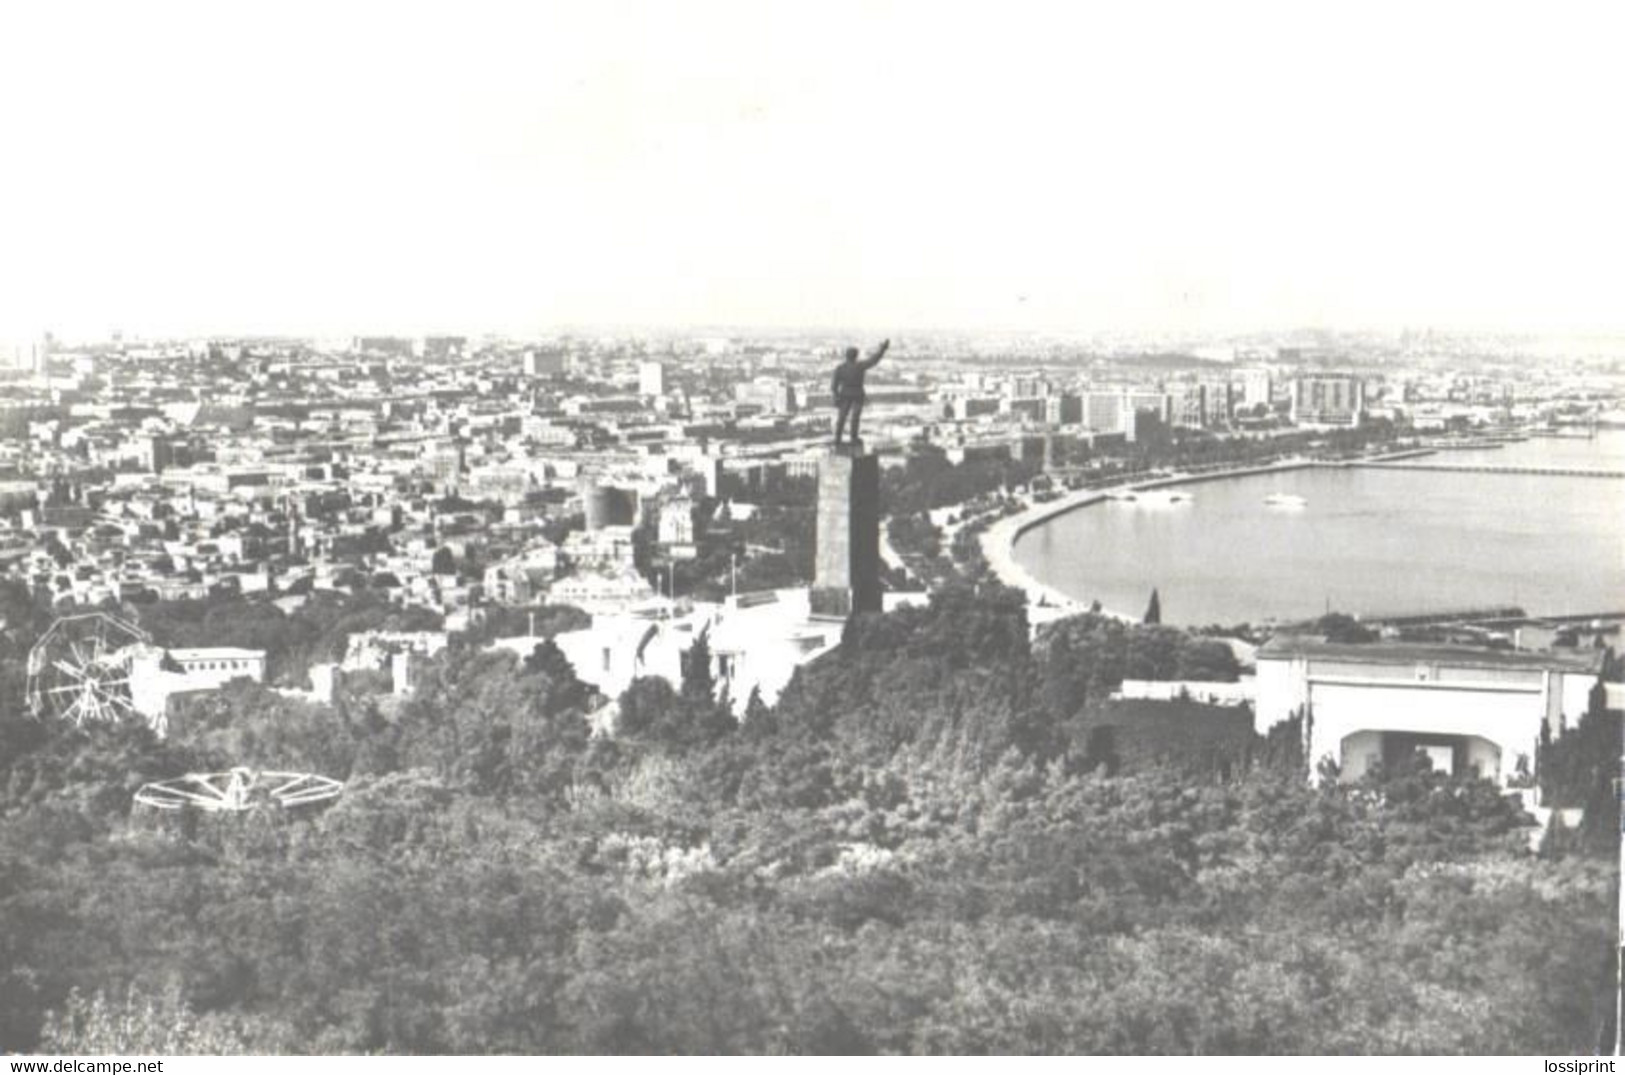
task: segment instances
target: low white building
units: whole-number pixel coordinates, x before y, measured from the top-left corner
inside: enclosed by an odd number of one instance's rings
[[[448,646],[448,634],[444,631],[429,631],[413,632],[377,630],[353,633],[348,637],[345,656],[341,664],[342,671],[378,670],[389,666],[397,654],[407,653],[423,658],[431,658]]]
[[[1326,758],[1338,764],[1341,781],[1359,780],[1375,762],[1393,763],[1420,749],[1438,769],[1454,773],[1472,771],[1502,782],[1532,770],[1543,724],[1554,738],[1576,723],[1588,708],[1602,675],[1603,651],[1532,652],[1404,643],[1337,644],[1298,636],[1278,636],[1258,651],[1256,727],[1261,733],[1302,713],[1306,753],[1312,777]]]
[[[150,721],[160,735],[166,731],[169,699],[175,695],[216,690],[235,679],[248,679],[257,683],[264,683],[266,651],[229,647],[181,648],[166,650],[153,646],[144,646],[131,657],[129,678],[131,707]]]
[[[603,574],[593,572],[579,573],[557,581],[547,591],[547,601],[554,604],[572,605],[595,615],[608,615],[629,612],[658,600],[659,596],[647,580],[633,570],[627,569],[619,572]]]
[[[692,614],[675,619],[634,613],[595,614],[590,627],[558,634],[553,641],[570,662],[578,678],[611,699],[617,698],[636,677],[658,677],[678,686],[681,680],[680,655],[692,646],[706,622],[705,617]],[[518,646],[512,639],[497,644],[527,652],[540,639],[526,639]]]
[[[558,547],[544,540],[538,544],[486,568],[483,578],[485,598],[497,604],[521,606],[531,604],[540,599],[555,578],[559,569],[560,559]]]
[[[844,620],[812,616],[808,589],[789,589],[737,595],[720,604],[701,604],[676,617],[647,612],[595,615],[591,627],[559,634],[553,640],[572,665],[578,677],[612,699],[617,697],[638,677],[657,677],[679,687],[683,656],[704,633],[711,653],[712,671],[720,695],[725,692],[736,715],[742,716],[754,690],[766,704],[774,704],[797,667],[833,649],[841,641]],[[503,639],[494,645],[527,655],[540,638]]]
[[[708,639],[719,689],[727,689],[736,715],[742,715],[754,690],[767,705],[773,705],[797,668],[840,645],[845,621],[813,616],[809,589],[788,589],[730,596],[713,623]]]
[[[606,526],[600,529],[573,531],[566,536],[562,551],[569,562],[580,568],[607,572],[629,570],[634,566],[633,528],[629,526]]]
[[[207,647],[203,648],[174,648],[167,651],[171,661],[178,665],[181,671],[195,682],[212,687],[218,686],[237,678],[248,678],[256,682],[264,681],[266,651],[231,647]]]
[[[1256,698],[1256,683],[1252,677],[1242,677],[1236,682],[1208,681],[1176,681],[1124,680],[1113,697],[1136,700],[1157,700],[1164,701],[1187,700],[1210,705],[1227,706],[1252,705]]]

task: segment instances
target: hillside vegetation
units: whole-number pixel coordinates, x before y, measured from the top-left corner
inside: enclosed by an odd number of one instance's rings
[[[525,659],[453,647],[434,661],[415,697],[393,710],[360,693],[321,707],[238,686],[186,710],[163,743],[139,728],[47,728],[19,714],[20,691],[6,693],[0,724],[0,1049],[62,1052],[1243,1053],[1399,1052],[1570,1053],[1595,1047],[1611,1009],[1615,872],[1607,844],[1537,857],[1527,852],[1528,819],[1489,785],[1412,771],[1349,789],[1308,787],[1291,735],[1257,738],[1248,724],[1196,705],[1148,716],[1105,699],[1122,676],[1226,675],[1228,654],[1167,628],[1125,627],[1087,616],[1060,624],[1031,644],[1020,595],[989,587],[940,594],[929,608],[855,619],[841,649],[799,672],[776,708],[754,701],[742,727],[715,702],[703,659],[691,660],[682,686],[639,680],[621,701],[621,735],[594,740],[584,717],[597,703],[550,644]],[[142,781],[235,764],[312,770],[349,781],[337,804],[304,817],[267,811],[178,822],[131,814],[131,795]]]

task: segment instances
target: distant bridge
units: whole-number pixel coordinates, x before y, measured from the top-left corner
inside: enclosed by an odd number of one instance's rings
[[[1625,479],[1625,470],[1613,469],[1537,466],[1451,464],[1418,462],[1389,462],[1355,461],[1345,465],[1360,467],[1424,471],[1465,472],[1523,475],[1579,477],[1614,479]]]

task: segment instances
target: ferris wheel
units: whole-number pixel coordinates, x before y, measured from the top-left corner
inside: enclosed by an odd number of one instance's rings
[[[77,726],[128,719],[146,719],[132,705],[130,678],[132,658],[151,641],[144,631],[107,613],[93,612],[58,618],[30,650],[27,662],[26,700],[32,713],[39,718],[50,716],[73,722]],[[149,720],[149,724],[161,732],[160,721]]]

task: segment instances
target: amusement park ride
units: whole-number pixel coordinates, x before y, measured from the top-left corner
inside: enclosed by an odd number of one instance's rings
[[[133,657],[143,647],[152,644],[149,635],[130,624],[106,613],[96,612],[58,618],[30,650],[27,662],[27,702],[33,715],[71,721],[80,728],[89,723],[108,723],[123,719],[145,719],[155,732],[162,735],[164,721],[140,717],[131,700],[131,668]]]
[[[128,720],[142,721],[159,737],[168,734],[166,715],[143,715],[131,700],[135,658],[153,647],[152,639],[138,627],[107,613],[95,612],[59,617],[31,648],[27,662],[26,700],[34,717],[70,721],[78,727]],[[143,785],[133,798],[136,804],[164,811],[196,810],[212,813],[248,811],[260,807],[297,808],[335,800],[345,787],[340,781],[304,772],[261,771],[239,766],[225,772],[192,774]]]
[[[285,808],[330,801],[342,794],[343,784],[332,779],[305,773],[276,771],[257,771],[237,766],[225,773],[191,774],[178,778],[145,784],[135,795],[135,803],[160,810],[173,811],[191,808],[209,812],[240,812],[262,805],[274,805]]]

